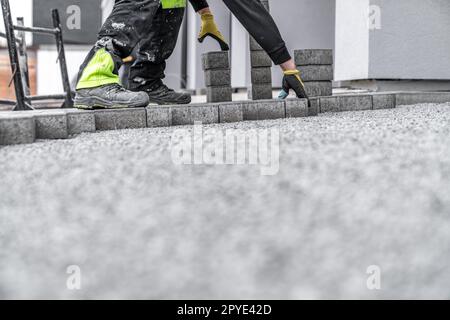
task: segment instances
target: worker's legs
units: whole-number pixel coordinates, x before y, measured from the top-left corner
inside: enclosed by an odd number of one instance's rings
[[[119,84],[119,78],[118,71],[122,63],[122,59],[128,56],[139,41],[141,35],[147,32],[160,5],[160,0],[116,0],[113,11],[106,21],[99,33],[98,40],[81,67],[78,79],[75,105],[81,108],[139,106],[149,104],[147,95],[124,90]]]
[[[190,102],[191,98],[189,94],[175,92],[164,85],[162,81],[165,77],[166,62],[172,54],[176,46],[185,11],[185,8],[163,9],[161,6],[154,18],[150,30],[138,44],[136,55],[136,60],[130,68],[128,75],[128,88],[133,91],[145,91],[149,96],[151,102],[162,104],[185,104]]]

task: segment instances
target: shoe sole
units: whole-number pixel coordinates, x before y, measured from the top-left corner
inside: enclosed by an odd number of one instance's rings
[[[149,104],[148,102],[144,103],[129,103],[125,104],[122,102],[107,101],[99,97],[91,97],[87,98],[76,98],[74,102],[74,107],[78,109],[88,110],[103,109],[119,109],[134,108],[145,107]]]

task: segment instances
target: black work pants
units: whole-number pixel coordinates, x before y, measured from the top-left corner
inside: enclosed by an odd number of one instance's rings
[[[150,66],[154,62],[165,68],[165,63],[158,63],[165,57],[170,56],[169,52],[173,51],[175,41],[172,40],[178,37],[179,27],[183,15],[171,14],[165,17],[173,18],[172,27],[165,23],[164,14],[159,0],[116,0],[113,11],[106,21],[99,33],[99,40],[82,66],[81,72],[99,48],[106,48],[112,55],[116,63],[117,72],[123,58],[130,56],[136,46],[140,46],[137,50],[138,59],[130,72],[130,77],[138,77],[138,73],[142,76],[147,64],[150,72],[156,72],[157,76],[145,75],[143,79],[154,79],[161,76],[161,69],[151,69],[156,65]],[[224,3],[254,38],[270,56],[275,64],[280,64],[288,61],[291,57],[276,25],[270,14],[258,0],[223,0]],[[168,43],[162,43],[160,39],[167,39],[172,37]],[[159,35],[159,39],[151,39],[151,34],[155,38],[155,33]],[[138,67],[142,68],[143,72],[138,72]],[[174,12],[178,10],[168,10]]]

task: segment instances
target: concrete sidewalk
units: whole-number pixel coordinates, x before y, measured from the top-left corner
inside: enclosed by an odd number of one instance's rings
[[[178,127],[111,131],[80,135],[70,140],[39,141],[35,144],[0,147],[0,298],[193,298],[208,299],[225,298],[266,299],[333,298],[450,298],[450,104],[399,107],[395,109],[321,114],[317,117],[211,125],[207,128],[238,128],[245,132],[251,129],[279,128],[281,133],[280,170],[276,176],[261,177],[258,168],[249,166],[175,166],[170,159],[170,137]],[[82,272],[82,290],[70,291],[66,287],[68,265],[79,265]],[[381,268],[381,291],[368,291],[366,269],[373,264]]]

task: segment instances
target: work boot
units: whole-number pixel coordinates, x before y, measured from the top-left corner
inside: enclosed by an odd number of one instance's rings
[[[76,108],[83,109],[105,109],[122,108],[145,107],[149,104],[149,100],[148,95],[144,92],[134,92],[127,90],[118,84],[109,84],[93,88],[81,89],[77,90],[74,104]]]
[[[143,92],[147,93],[150,103],[155,103],[159,105],[184,104],[189,104],[191,101],[191,95],[187,93],[176,92],[167,87],[161,80],[147,88],[142,88]]]

